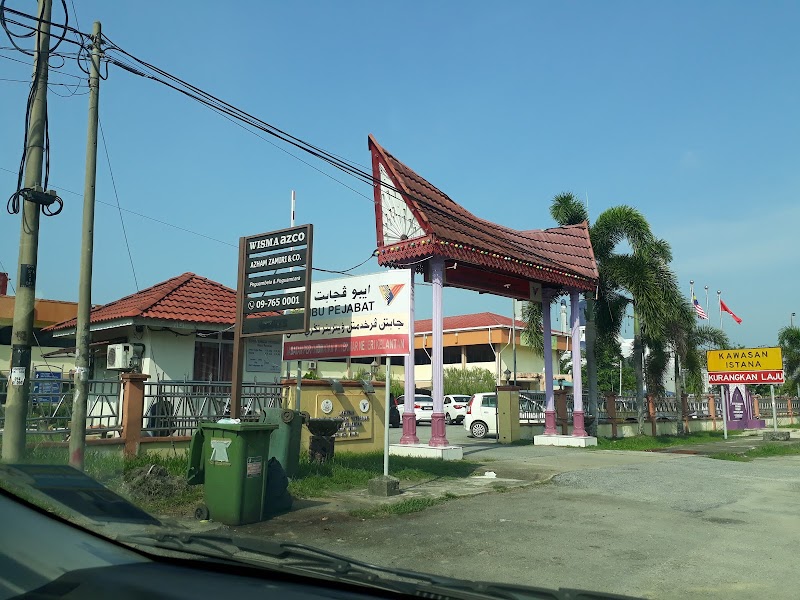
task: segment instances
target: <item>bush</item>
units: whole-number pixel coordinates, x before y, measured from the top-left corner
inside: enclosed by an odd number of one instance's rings
[[[455,367],[444,369],[443,393],[446,395],[451,394],[459,394],[472,395],[476,393],[495,391],[496,381],[494,374],[490,370],[477,367],[466,369]]]

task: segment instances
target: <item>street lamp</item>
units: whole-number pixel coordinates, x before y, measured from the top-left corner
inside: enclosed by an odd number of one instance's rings
[[[504,376],[506,380],[506,384],[509,385],[510,383],[511,374],[512,374],[510,370],[507,368],[503,373]]]
[[[790,316],[790,327],[793,327],[793,320],[796,315],[795,311],[794,313],[793,311]]]
[[[543,379],[543,375],[539,373],[535,373],[532,378],[537,382],[537,386],[541,391],[541,380]]]
[[[380,366],[376,359],[373,359],[372,363],[370,365],[370,369],[373,382],[376,378]]]

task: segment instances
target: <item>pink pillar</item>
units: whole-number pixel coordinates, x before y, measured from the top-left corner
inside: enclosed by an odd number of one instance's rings
[[[571,305],[571,314],[572,358],[573,392],[574,403],[573,414],[573,436],[580,437],[584,437],[588,435],[585,430],[584,421],[584,413],[582,401],[581,360],[580,329],[579,307],[580,295],[578,291],[572,291],[570,295]]]
[[[432,395],[434,404],[431,425],[431,436],[429,446],[449,446],[446,435],[443,405],[443,328],[442,297],[444,270],[444,261],[442,257],[435,256],[430,260],[432,287],[432,360],[431,364],[432,376]]]
[[[551,302],[551,290],[543,288],[542,293],[543,337],[543,357],[544,367],[546,403],[545,408],[545,422],[544,435],[556,435],[556,419],[554,393],[553,384],[552,341],[552,331],[550,306]]]
[[[414,339],[415,318],[414,279],[415,275],[413,267],[411,271],[410,300],[409,343],[409,351],[406,357],[405,366],[404,411],[402,417],[402,427],[403,429],[400,444],[419,444],[419,439],[416,433],[416,421],[414,412],[415,384]]]

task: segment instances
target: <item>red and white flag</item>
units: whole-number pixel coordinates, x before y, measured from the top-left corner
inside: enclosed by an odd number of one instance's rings
[[[729,313],[732,317],[738,324],[742,324],[742,319],[735,314],[725,303],[725,302],[720,299],[720,310]]]

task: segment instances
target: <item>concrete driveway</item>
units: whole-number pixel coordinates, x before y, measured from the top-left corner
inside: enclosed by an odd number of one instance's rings
[[[763,458],[749,463],[735,463],[690,455],[497,445],[487,441],[470,444],[467,458],[484,462],[485,470],[494,470],[499,477],[553,476],[548,483],[458,499],[411,515],[363,520],[351,517],[319,519],[318,523],[294,523],[287,529],[278,522],[259,524],[258,533],[302,541],[367,561],[470,579],[485,579],[548,587],[572,587],[652,598],[794,598],[800,595],[800,575],[794,564],[796,540],[800,531],[800,457]]]

